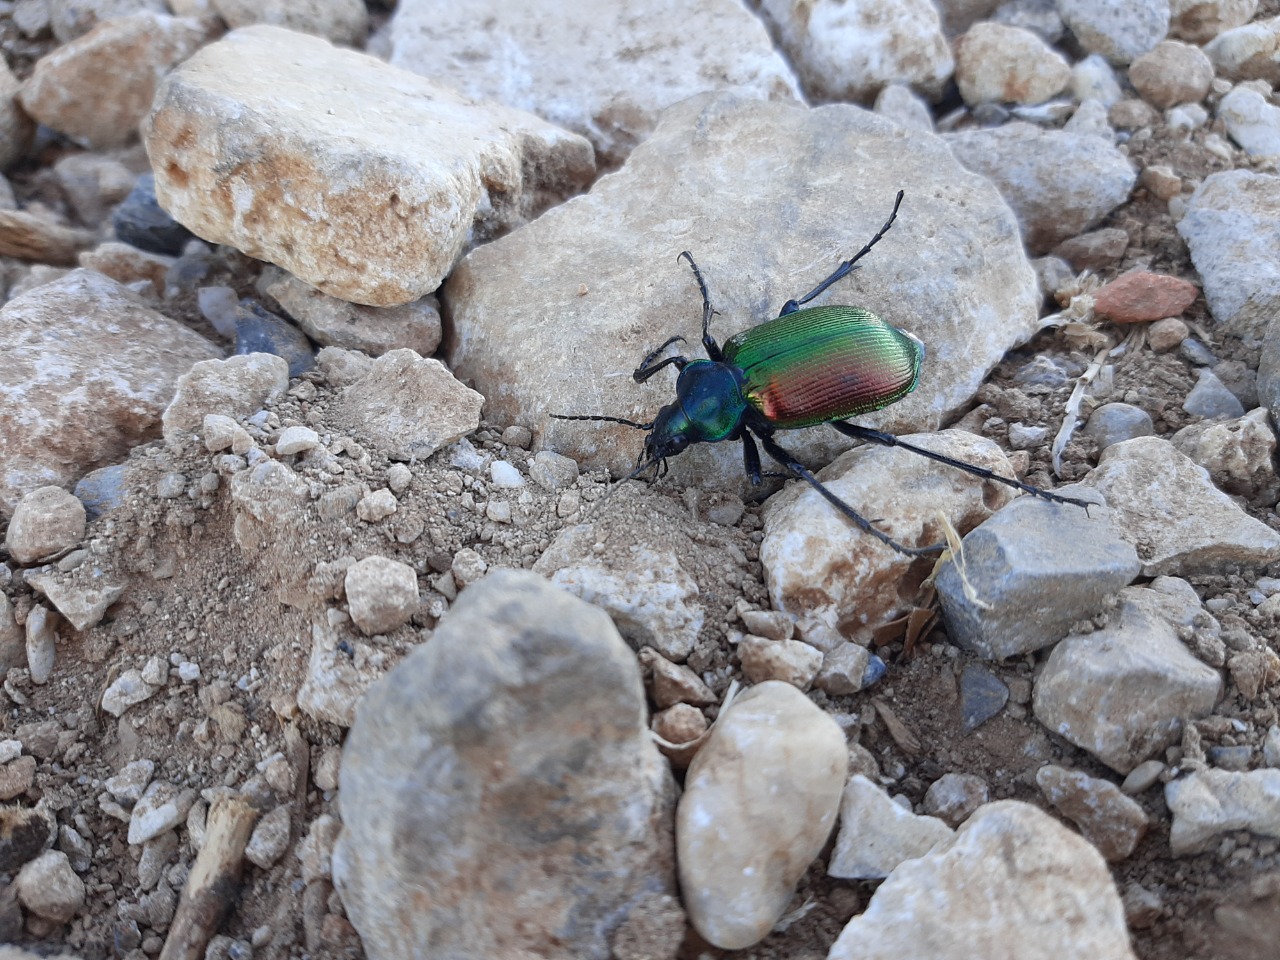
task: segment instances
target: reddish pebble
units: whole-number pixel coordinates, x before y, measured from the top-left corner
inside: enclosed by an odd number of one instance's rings
[[[1115,279],[1101,288],[1095,298],[1095,316],[1119,323],[1144,322],[1179,316],[1194,302],[1199,292],[1197,287],[1189,282],[1173,276],[1155,274],[1141,270],[1133,270]]]

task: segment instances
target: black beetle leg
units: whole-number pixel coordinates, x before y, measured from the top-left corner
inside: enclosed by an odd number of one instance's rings
[[[644,430],[651,430],[654,422],[642,423],[623,418],[609,416],[591,415],[568,415],[548,414],[551,419],[574,421],[612,422]]]
[[[765,450],[770,456],[784,466],[795,476],[806,481],[844,516],[864,531],[899,553],[913,557],[936,555],[945,549],[945,544],[937,544],[925,547],[908,547],[895,540],[877,528],[834,494],[791,454],[779,445],[767,433],[758,433],[759,439]]]
[[[755,441],[751,433],[743,429],[738,438],[742,442],[743,450],[744,469],[752,485],[758,487],[762,482],[762,473],[760,457]]]
[[[895,221],[900,206],[904,197],[904,191],[900,190],[897,195],[891,215],[878,232],[861,250],[848,260],[841,263],[835,271],[808,293],[799,299],[787,301],[780,312],[780,316],[795,312],[804,304],[814,299],[833,284],[849,274],[855,268],[855,264],[863,257],[883,238]]]
[[[702,341],[709,359],[716,362],[723,362],[723,353],[715,339],[710,335],[709,326],[711,319],[715,312],[710,303],[708,291],[706,284],[700,270],[694,261],[689,251],[683,251],[677,259],[687,259],[694,273],[703,301]]]
[[[672,337],[646,355],[640,364],[633,373],[633,379],[638,383],[643,383],[660,370],[669,365],[675,365],[678,370],[682,370],[689,360],[682,356],[669,357],[655,364],[654,360],[668,347],[677,342],[685,342],[685,338],[677,335]]]
[[[953,467],[987,480],[998,482],[1049,501],[1076,505],[1087,509],[1091,504],[1087,501],[1058,495],[1018,480],[1005,477],[983,467],[953,458],[913,445],[892,434],[841,421],[832,421],[830,425],[846,436],[889,447],[899,447],[924,457]]]

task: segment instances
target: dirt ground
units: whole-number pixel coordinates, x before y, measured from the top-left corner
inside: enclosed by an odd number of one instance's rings
[[[155,956],[194,853],[183,828],[154,889],[140,887],[138,847],[126,843],[127,824],[102,812],[103,781],[140,757],[155,761],[155,776],[184,787],[241,786],[281,756],[293,773],[291,848],[270,870],[249,866],[233,911],[215,953],[257,957],[362,956],[336,896],[307,898],[294,846],[320,814],[335,813],[331,773],[343,730],[300,713],[295,696],[307,670],[312,613],[280,604],[277,591],[320,563],[377,553],[412,564],[426,583],[436,582],[463,547],[476,551],[491,567],[530,566],[565,525],[596,519],[606,548],[635,541],[657,514],[679,520],[690,537],[682,559],[698,581],[709,615],[690,663],[721,694],[740,673],[728,635],[743,628],[733,611],[739,601],[768,606],[758,555],[762,506],[746,501],[740,520],[729,528],[706,520],[713,506],[732,504],[747,490],[709,492],[631,483],[601,503],[608,489],[601,475],[582,475],[574,486],[579,508],[562,516],[562,495],[526,483],[524,500],[491,487],[485,467],[452,465],[453,449],[411,466],[413,477],[393,519],[381,525],[306,511],[291,542],[248,554],[237,543],[226,478],[206,493],[200,479],[217,472],[207,451],[155,442],[132,451],[129,503],[90,523],[86,544],[101,567],[126,590],[102,623],[79,634],[62,624],[53,680],[35,687],[24,669],[11,670],[4,686],[0,739],[18,736],[38,758],[33,785],[17,802],[54,811],[60,824],[77,824],[91,848],[86,909],[59,928],[23,916],[0,887],[0,939],[45,951],[64,947],[85,958]],[[868,695],[811,697],[857,735],[899,792],[918,804],[932,781],[950,771],[982,776],[995,799],[1014,798],[1047,807],[1033,779],[1036,766],[1048,760],[1114,779],[1113,774],[1039,725],[1016,697],[1000,715],[971,733],[959,721],[958,677],[972,658],[951,647],[940,624],[907,656],[898,642],[878,650],[891,667],[875,691],[925,748],[908,754],[877,719]],[[1135,884],[1154,894],[1159,904],[1131,933],[1142,960],[1246,960],[1274,956],[1280,933],[1280,842],[1243,833],[1228,836],[1209,854],[1173,859],[1168,844],[1169,817],[1158,788],[1138,796],[1153,825],[1133,856],[1112,868],[1122,892]],[[845,922],[864,907],[876,885],[826,878],[824,853],[802,883],[787,919],[765,942],[738,955],[755,958],[823,958]],[[1177,353],[1158,355],[1147,346],[1117,361],[1113,396],[1143,406],[1165,437],[1191,421],[1180,405],[1194,382],[1193,367]],[[1125,257],[1101,271],[1104,280],[1136,265],[1197,281],[1166,204],[1138,190],[1106,223],[1130,234]],[[1205,743],[1259,745],[1267,727],[1280,721],[1275,688],[1246,704],[1229,684],[1227,697],[1201,729]],[[143,668],[151,660],[198,663],[201,680],[183,683],[175,669],[159,692],[117,719],[98,708],[104,689],[125,670]],[[1258,572],[1226,570],[1193,582],[1203,600],[1218,599],[1222,625],[1275,639],[1275,624],[1261,622],[1247,594]],[[1177,143],[1157,131],[1129,148],[1136,165],[1166,163],[1187,180],[1234,165],[1203,146],[1205,130]],[[310,373],[270,410],[262,440],[295,422],[327,434],[332,387]],[[1008,359],[992,376],[994,416],[1024,395],[1009,392],[1015,371],[1037,352],[1092,359],[1056,332],[1045,332]],[[389,460],[351,435],[337,457],[343,468],[333,485],[384,487]],[[374,642],[389,664],[428,635],[449,597],[431,589],[414,622]],[[1257,349],[1217,336],[1200,300],[1186,318],[1218,356],[1257,370]],[[501,441],[506,423],[486,423],[469,441],[482,457],[506,459],[526,474],[531,451]],[[69,147],[55,143],[13,179],[20,198],[44,190],[43,170]],[[1037,397],[1039,415],[1016,418],[1056,433],[1071,384]],[[0,582],[22,622],[36,598],[13,563],[0,568]],[[1091,441],[1080,436],[1067,447],[1063,480],[1079,477],[1097,461]],[[1014,689],[1028,689],[1040,657],[987,666]],[[21,76],[39,50],[0,28],[0,41]],[[164,476],[180,473],[190,494],[165,499],[154,493]],[[487,520],[485,505],[494,498],[513,500],[513,523]],[[1033,451],[1025,475],[1032,483],[1047,481],[1048,450]],[[1280,529],[1272,504],[1246,501],[1249,514]],[[689,934],[682,956],[721,955]],[[247,289],[257,265],[242,261],[237,281]],[[207,331],[189,303],[186,319]]]

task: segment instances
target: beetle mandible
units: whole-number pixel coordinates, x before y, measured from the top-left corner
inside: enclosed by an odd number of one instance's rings
[[[992,471],[909,443],[893,434],[847,422],[847,418],[878,410],[900,400],[916,388],[926,350],[920,340],[865,309],[848,306],[802,307],[854,270],[857,263],[885,236],[895,221],[905,193],[899,190],[889,219],[866,245],[801,298],[786,301],[777,318],[734,335],[721,347],[709,332],[714,313],[702,273],[688,250],[679,254],[691,267],[703,300],[702,341],[708,359],[689,359],[681,354],[658,359],[669,346],[687,341],[677,334],[649,353],[632,374],[639,384],[671,365],[678,371],[675,402],[662,407],[650,423],[609,416],[552,414],[553,419],[618,423],[647,431],[642,456],[628,480],[649,468],[665,473],[666,461],[696,443],[741,440],[745,471],[754,486],[763,480],[758,444],[793,476],[808,483],[850,521],[897,552],[913,557],[941,553],[944,543],[914,548],[895,541],[830,491],[814,474],[774,439],[775,431],[827,424],[850,438],[905,450],[1050,501],[1089,507],[1086,501],[1059,495]]]

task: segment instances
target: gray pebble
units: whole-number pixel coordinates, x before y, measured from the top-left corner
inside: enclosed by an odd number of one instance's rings
[[[1227,770],[1242,771],[1248,770],[1252,757],[1252,748],[1247,745],[1240,745],[1228,746],[1219,745],[1208,748],[1207,754],[1209,761],[1216,767]]]
[[[1097,441],[1099,452],[1114,444],[1142,436],[1150,436],[1154,434],[1154,426],[1151,416],[1140,408],[1126,403],[1117,402],[1102,405],[1093,411],[1083,431]]]
[[[1193,337],[1187,337],[1180,346],[1180,352],[1184,359],[1199,366],[1212,366],[1218,362],[1218,358],[1210,351],[1208,347],[1199,340]]]
[[[1009,425],[1008,432],[1009,445],[1014,449],[1019,450],[1036,449],[1044,444],[1048,432],[1046,427],[1040,426],[1029,426],[1020,422],[1014,422]]]
[[[962,715],[965,729],[971,731],[996,715],[1005,705],[1008,700],[1009,692],[1006,686],[990,671],[980,665],[972,664],[965,668],[962,673],[960,686]]]
[[[182,496],[186,488],[187,478],[182,473],[172,472],[163,476],[156,486],[156,496],[165,499],[174,499]]]
[[[1183,404],[1183,409],[1190,414],[1208,419],[1224,417],[1232,419],[1242,417],[1245,412],[1243,406],[1235,395],[1229,391],[1217,376],[1211,370],[1201,370],[1199,381],[1191,390]]]

